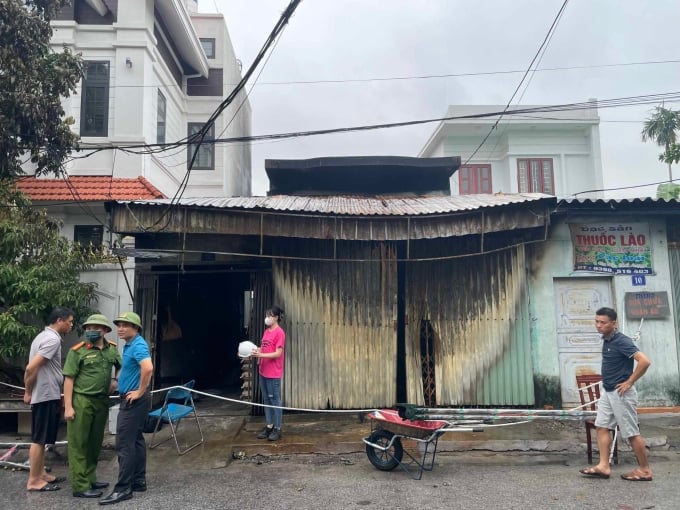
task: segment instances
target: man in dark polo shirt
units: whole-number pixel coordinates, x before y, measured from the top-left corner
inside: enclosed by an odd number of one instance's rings
[[[652,481],[652,472],[648,462],[645,440],[640,436],[637,414],[637,392],[633,384],[645,374],[651,362],[639,349],[632,339],[617,331],[617,312],[611,308],[603,307],[596,311],[596,328],[603,338],[601,371],[603,390],[597,408],[596,424],[599,453],[599,462],[595,467],[579,470],[584,475],[597,478],[609,478],[611,474],[611,467],[609,463],[609,452],[612,444],[611,431],[618,426],[623,437],[629,441],[638,463],[638,468],[626,474],[621,475],[622,479],[629,481]]]

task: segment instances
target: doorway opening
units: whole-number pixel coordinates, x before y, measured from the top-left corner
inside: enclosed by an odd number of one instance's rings
[[[235,272],[210,270],[176,274],[159,275],[158,296],[158,312],[155,360],[155,386],[164,387],[192,380],[196,381],[196,389],[208,392],[215,391],[221,395],[238,398],[241,392],[241,364],[237,355],[238,343],[248,337],[248,322],[251,312],[248,301],[244,297],[250,295],[250,273],[246,271]]]

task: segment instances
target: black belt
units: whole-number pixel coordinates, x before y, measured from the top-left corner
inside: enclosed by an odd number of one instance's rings
[[[104,398],[108,399],[109,395],[107,394],[97,394],[91,395],[93,394],[88,394],[77,392],[73,392],[76,394],[80,396],[82,396],[90,398],[95,398],[100,399],[98,398],[104,399]]]
[[[137,390],[132,389],[131,390],[121,391],[119,393],[119,400],[122,401],[126,400],[126,394]],[[147,390],[146,392],[142,394],[139,398],[141,399],[145,396],[150,395],[150,392]]]

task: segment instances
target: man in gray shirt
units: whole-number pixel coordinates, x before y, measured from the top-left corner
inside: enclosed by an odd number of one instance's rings
[[[52,491],[59,490],[58,482],[64,481],[62,478],[51,476],[45,471],[44,460],[45,444],[55,444],[60,415],[61,390],[63,381],[61,361],[61,337],[71,331],[75,314],[70,308],[58,307],[53,310],[48,318],[49,326],[36,336],[31,345],[29,360],[24,376],[25,392],[23,401],[27,404],[31,404],[32,418],[31,446],[29,452],[30,469],[27,485],[28,491]]]

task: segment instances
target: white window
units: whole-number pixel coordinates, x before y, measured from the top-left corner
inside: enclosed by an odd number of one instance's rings
[[[198,148],[198,152],[192,168],[198,170],[215,170],[215,152],[214,137],[215,129],[213,124],[206,135]],[[198,133],[204,125],[203,123],[188,123],[188,135],[190,138]],[[188,152],[187,167],[190,163],[198,144],[188,144]]]
[[[159,89],[157,96],[157,144],[164,144],[166,140],[166,99]]]
[[[200,38],[200,42],[202,47],[205,54],[208,59],[215,59],[215,43],[216,42],[215,38]]]

